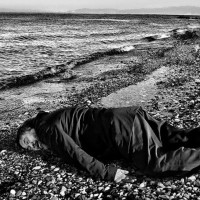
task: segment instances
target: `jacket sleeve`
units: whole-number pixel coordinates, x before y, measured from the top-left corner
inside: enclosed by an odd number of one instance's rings
[[[79,147],[69,135],[65,133],[64,134],[60,134],[56,133],[56,132],[60,130],[55,130],[55,131],[56,136],[61,136],[56,138],[57,141],[55,141],[54,142],[55,145],[55,142],[58,144],[56,149],[55,149],[62,157],[66,158],[68,156],[67,155],[73,160],[79,164],[85,169],[93,176],[98,177],[100,176],[102,179],[109,180],[114,180],[115,175],[117,170],[117,168],[113,166],[109,166],[107,167],[102,163],[93,157],[86,153],[83,149]]]

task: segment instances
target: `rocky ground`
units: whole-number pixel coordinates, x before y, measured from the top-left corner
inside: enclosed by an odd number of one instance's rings
[[[165,42],[168,46],[138,50],[133,53],[126,59],[119,62],[124,67],[104,72],[94,77],[82,77],[75,80],[88,83],[86,87],[79,92],[75,87],[73,92],[58,94],[57,92],[52,98],[55,99],[47,104],[34,104],[28,108],[24,107],[17,101],[9,107],[9,112],[4,108],[0,115],[1,119],[0,132],[0,199],[50,199],[52,200],[63,199],[143,199],[147,200],[154,199],[200,199],[200,179],[199,170],[186,177],[155,178],[132,174],[129,181],[120,183],[107,182],[99,179],[93,179],[84,171],[76,169],[73,165],[65,163],[60,159],[54,155],[44,152],[29,152],[19,149],[15,144],[15,137],[17,128],[21,122],[36,112],[36,109],[51,109],[68,105],[74,105],[79,103],[86,104],[91,104],[91,106],[98,106],[102,105],[101,99],[120,89],[144,80],[147,74],[151,74],[155,70],[164,66],[168,69],[168,73],[160,80],[156,83],[156,95],[151,99],[143,103],[143,106],[155,117],[160,120],[166,120],[170,123],[178,127],[189,128],[200,126],[200,52],[199,48],[200,42],[200,38],[189,34],[182,36],[178,36],[172,40]],[[111,162],[124,169],[130,170],[128,166],[119,161]],[[0,100],[5,106],[6,96],[2,96]]]

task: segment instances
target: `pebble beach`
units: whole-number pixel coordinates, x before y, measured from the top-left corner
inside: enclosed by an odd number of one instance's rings
[[[38,110],[51,110],[65,106],[70,106],[81,104],[94,107],[98,107],[102,106],[107,107],[139,105],[143,106],[152,116],[159,120],[165,120],[175,126],[182,128],[192,128],[200,126],[200,29],[197,28],[193,29],[187,29],[183,32],[177,31],[171,34],[171,38],[162,38],[158,45],[155,41],[158,39],[153,36],[145,40],[152,40],[147,44],[136,46],[134,50],[124,55],[122,54],[103,58],[104,63],[111,63],[105,70],[105,65],[101,65],[95,60],[92,62],[83,64],[62,74],[58,77],[49,77],[41,82],[31,84],[26,84],[22,87],[14,87],[7,90],[1,90],[0,105],[1,110],[0,117],[0,199],[17,199],[48,200],[77,199],[81,200],[98,199],[106,199],[149,200],[154,199],[187,200],[189,199],[200,200],[200,174],[198,170],[184,177],[164,177],[156,178],[143,176],[132,173],[127,163],[123,163],[123,161],[112,161],[106,164],[113,164],[130,171],[130,179],[121,183],[107,182],[100,179],[96,179],[92,177],[84,171],[76,168],[72,163],[66,163],[55,155],[48,152],[30,152],[23,150],[16,146],[15,141],[16,132],[21,123],[38,112]],[[91,66],[100,66],[91,72]],[[47,87],[53,88],[48,92]],[[27,91],[30,93],[27,99]],[[63,87],[64,83],[68,87]]]

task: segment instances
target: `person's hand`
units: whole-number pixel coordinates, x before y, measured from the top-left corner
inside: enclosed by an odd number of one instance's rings
[[[125,170],[117,169],[115,176],[114,181],[118,183],[119,182],[120,182],[127,177],[127,175],[129,172]]]

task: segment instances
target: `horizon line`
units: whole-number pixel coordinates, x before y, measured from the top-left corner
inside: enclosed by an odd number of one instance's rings
[[[2,8],[0,8],[0,12],[1,14],[6,13],[15,13],[36,14],[40,14],[44,13],[48,14],[100,14],[98,15],[105,14],[121,14],[144,15],[178,15],[195,16],[193,15],[199,16],[200,14],[200,6],[189,6],[185,5],[187,6],[172,6],[153,8],[141,8],[125,9],[105,8],[83,8],[71,10],[65,10],[67,11],[59,10],[44,10],[34,9],[30,10],[22,9]],[[179,13],[181,8],[188,8],[199,9],[199,13],[198,14],[196,13],[193,14],[188,12],[189,13],[182,14],[184,13]],[[144,12],[145,13],[123,13],[123,11],[125,12],[130,11],[128,12],[135,11],[140,11],[144,10]],[[176,11],[172,10],[171,12],[173,13],[167,13],[170,12],[170,9],[176,9],[177,7],[177,14],[175,13]],[[118,11],[122,13],[110,13],[109,12],[110,9],[110,12],[114,11]],[[162,13],[155,13],[157,12],[162,12],[163,8],[167,10]],[[151,11],[156,12],[154,13],[148,13],[148,11]],[[97,11],[106,11],[103,13],[101,13]],[[89,11],[93,11],[92,13],[90,12],[87,13],[87,9]],[[145,12],[146,10],[147,12],[146,14]],[[182,12],[184,12],[183,9]],[[83,13],[80,12],[83,11]],[[97,13],[94,12],[96,11]],[[107,13],[105,12],[108,11]],[[84,11],[85,9],[85,13]]]

